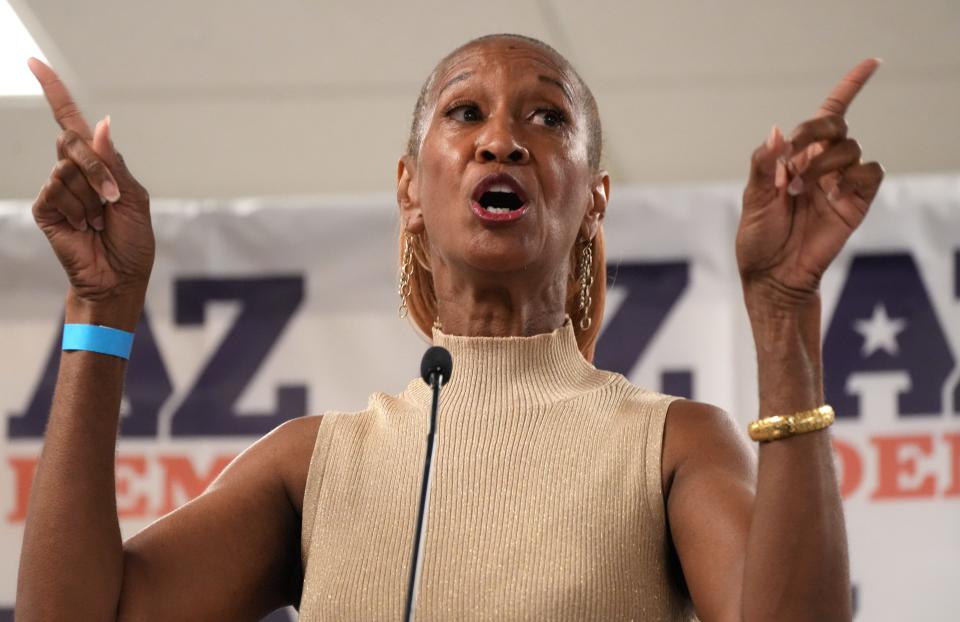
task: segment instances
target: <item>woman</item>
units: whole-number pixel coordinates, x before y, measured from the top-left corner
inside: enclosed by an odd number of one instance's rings
[[[402,222],[402,309],[454,353],[455,374],[445,391],[419,612],[425,619],[690,619],[694,610],[702,620],[827,620],[851,618],[844,525],[825,414],[807,415],[815,430],[760,445],[759,471],[741,430],[718,408],[645,391],[588,364],[602,313],[604,279],[601,229],[610,179],[599,167],[600,128],[593,96],[565,59],[543,43],[523,37],[502,35],[472,41],[440,61],[418,100],[408,153],[399,162],[397,194]],[[419,379],[399,396],[374,395],[365,412],[307,417],[284,424],[241,454],[203,495],[122,543],[115,508],[113,462],[124,359],[81,349],[64,353],[25,531],[17,601],[17,619],[253,619],[283,604],[300,603],[303,619],[396,619],[401,616],[424,440],[425,388]],[[870,59],[853,68],[814,116],[785,137],[776,127],[752,156],[736,252],[758,354],[760,416],[791,415],[822,406],[818,281],[862,218],[882,181],[878,163],[864,164],[842,118],[848,105],[879,63]],[[31,61],[63,132],[58,142],[59,162],[34,205],[34,215],[70,278],[65,321],[132,331],[141,310],[154,255],[147,196],[111,144],[109,118],[90,130],[52,69]]]

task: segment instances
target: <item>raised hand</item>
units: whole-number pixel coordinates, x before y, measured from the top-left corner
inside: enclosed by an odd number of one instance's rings
[[[880,64],[878,59],[868,59],[855,66],[831,92],[813,118],[800,124],[786,137],[774,126],[766,141],[753,153],[750,176],[743,197],[743,206],[736,244],[739,269],[745,287],[759,286],[775,298],[778,305],[801,305],[816,295],[821,277],[851,234],[863,220],[883,178],[883,168],[876,162],[862,163],[860,145],[849,136],[844,116],[851,102]]]
[[[149,196],[141,184],[131,175],[111,139],[109,117],[98,123],[92,132],[63,83],[52,69],[37,59],[30,59],[29,66],[40,83],[57,122],[63,130],[57,141],[58,161],[34,203],[33,212],[35,220],[48,239],[70,282],[71,296],[85,303],[99,304],[117,301],[142,301],[154,259],[155,245],[149,211]]]

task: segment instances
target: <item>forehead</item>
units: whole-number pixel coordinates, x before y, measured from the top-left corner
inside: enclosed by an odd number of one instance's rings
[[[508,37],[501,37],[474,43],[458,51],[441,63],[436,72],[431,88],[434,98],[451,80],[466,79],[481,74],[528,74],[534,76],[542,76],[559,82],[568,94],[574,91],[573,82],[563,61],[550,51],[525,41]]]

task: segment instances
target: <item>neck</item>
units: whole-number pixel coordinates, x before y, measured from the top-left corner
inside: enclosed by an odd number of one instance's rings
[[[566,296],[566,270],[560,270],[548,276],[498,274],[492,275],[461,274],[452,270],[439,270],[434,272],[434,283],[438,304],[439,319],[444,332],[449,335],[505,337],[514,336],[529,336],[551,332],[564,324]]]
[[[583,395],[595,388],[610,382],[615,375],[599,371],[582,356],[579,350],[572,322],[568,321],[555,330],[531,336],[510,336],[506,337],[449,335],[438,329],[432,331],[432,342],[449,350],[453,361],[453,374],[442,395],[444,413],[499,413],[512,418],[516,412],[511,405],[526,408],[561,401]],[[432,396],[431,388],[419,377],[407,387],[425,412]]]

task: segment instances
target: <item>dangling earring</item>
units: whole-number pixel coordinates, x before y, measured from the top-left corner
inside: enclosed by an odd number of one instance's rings
[[[410,281],[413,273],[413,235],[408,232],[404,235],[402,256],[400,270],[398,291],[401,301],[398,309],[398,313],[400,320],[406,318],[409,310],[407,304],[411,291],[411,285]]]
[[[594,280],[592,272],[593,254],[593,240],[586,240],[580,254],[579,263],[579,273],[578,278],[580,286],[578,309],[580,313],[581,317],[579,321],[579,326],[582,331],[588,330],[592,324],[592,319],[589,314],[592,302],[591,291]]]

